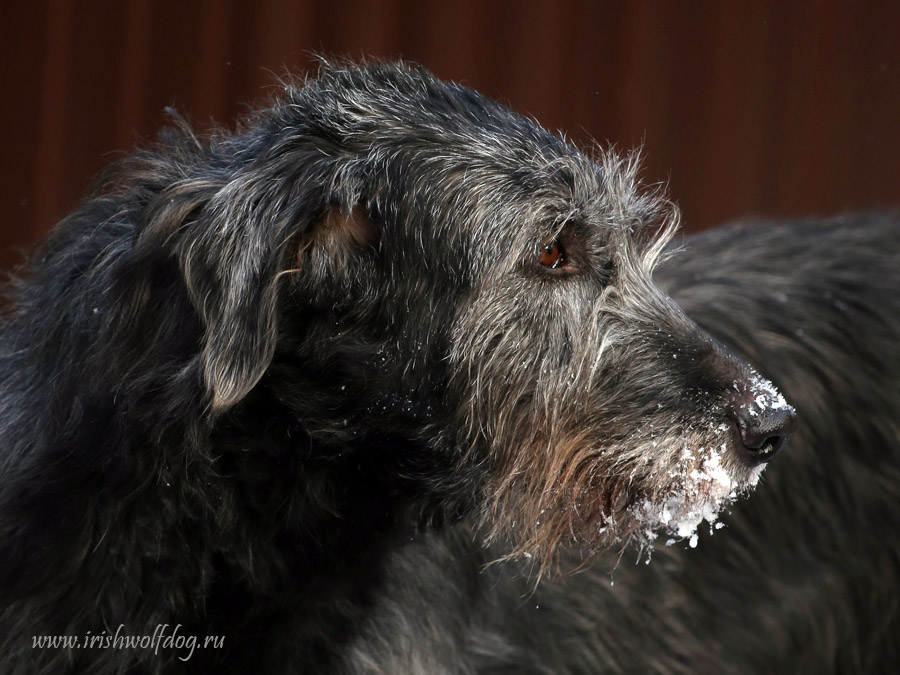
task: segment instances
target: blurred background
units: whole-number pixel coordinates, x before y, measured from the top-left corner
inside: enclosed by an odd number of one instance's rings
[[[900,3],[888,0],[860,3],[769,0],[748,2],[653,1],[403,0],[256,0],[252,2],[165,0],[28,1],[0,0],[0,131],[5,149],[0,158],[0,268],[21,260],[15,249],[31,244],[76,204],[98,169],[152,137],[165,120],[163,108],[172,104],[202,130],[215,121],[228,125],[249,106],[270,96],[278,75],[309,70],[312,52],[354,56],[401,57],[422,63],[439,76],[472,86],[582,143],[612,143],[624,150],[644,145],[646,182],[667,182],[672,196],[682,207],[686,229],[693,232],[744,215],[799,216],[900,205]]]

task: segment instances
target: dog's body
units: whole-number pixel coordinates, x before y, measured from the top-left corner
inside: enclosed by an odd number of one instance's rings
[[[246,122],[243,132],[200,142],[185,128],[121,165],[94,196],[55,230],[15,288],[0,343],[0,439],[4,476],[0,493],[0,640],[4,672],[409,672],[414,673],[777,670],[779,664],[874,668],[896,657],[894,642],[877,631],[896,632],[897,546],[892,542],[898,431],[898,231],[896,218],[780,228],[777,242],[760,245],[763,227],[707,235],[663,268],[662,282],[697,322],[782,385],[807,420],[791,453],[757,498],[739,506],[727,530],[697,545],[696,528],[756,482],[792,425],[793,411],[773,386],[687,317],[650,279],[675,224],[674,209],[658,195],[639,191],[632,164],[607,155],[593,162],[565,141],[472,92],[404,66],[331,69]],[[647,547],[662,529],[677,542],[636,568],[605,558],[580,575],[537,583],[544,573],[632,541]],[[118,636],[154,636],[153,646],[121,647]],[[37,644],[35,636],[74,636],[74,646]]]

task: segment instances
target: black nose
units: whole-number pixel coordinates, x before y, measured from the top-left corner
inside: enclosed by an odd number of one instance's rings
[[[755,463],[763,463],[769,461],[782,447],[785,441],[794,428],[796,415],[792,407],[783,403],[772,405],[759,406],[755,405],[742,405],[733,410],[733,416],[743,445]]]

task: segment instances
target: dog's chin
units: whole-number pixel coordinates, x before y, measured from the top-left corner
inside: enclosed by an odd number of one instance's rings
[[[738,499],[750,493],[757,485],[766,463],[749,463],[742,459],[732,443],[725,441],[718,447],[684,454],[687,461],[681,463],[677,470],[669,472],[671,481],[667,490],[636,498],[627,506],[627,516],[632,522],[632,531],[643,544],[652,544],[664,533],[667,546],[685,540],[691,548],[698,544],[698,529],[705,521],[713,532],[724,525],[718,519],[724,509]]]

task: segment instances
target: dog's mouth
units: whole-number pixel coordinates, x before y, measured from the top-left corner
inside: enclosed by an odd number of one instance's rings
[[[711,531],[723,527],[718,517],[726,507],[755,488],[767,463],[762,462],[751,465],[737,459],[729,426],[724,423],[717,428],[719,444],[692,449],[689,445],[683,449],[677,462],[666,470],[667,488],[639,498],[632,502],[626,510],[635,524],[635,530],[646,545],[658,539],[658,531],[667,534],[666,544],[671,545],[680,541],[687,541],[690,547],[696,547],[699,540],[698,529],[703,522],[708,523]]]
[[[643,493],[630,502],[627,511],[634,532],[646,543],[654,542],[659,530],[669,535],[668,544],[686,540],[692,548],[698,544],[698,527],[706,521],[712,531],[723,526],[718,517],[726,507],[755,488],[767,463],[779,451],[792,430],[795,412],[772,383],[755,374],[748,387],[734,386],[735,394],[724,407],[718,408],[704,421],[685,422],[681,434],[659,439],[652,445],[671,449],[661,455],[664,459],[651,466],[640,483]]]

